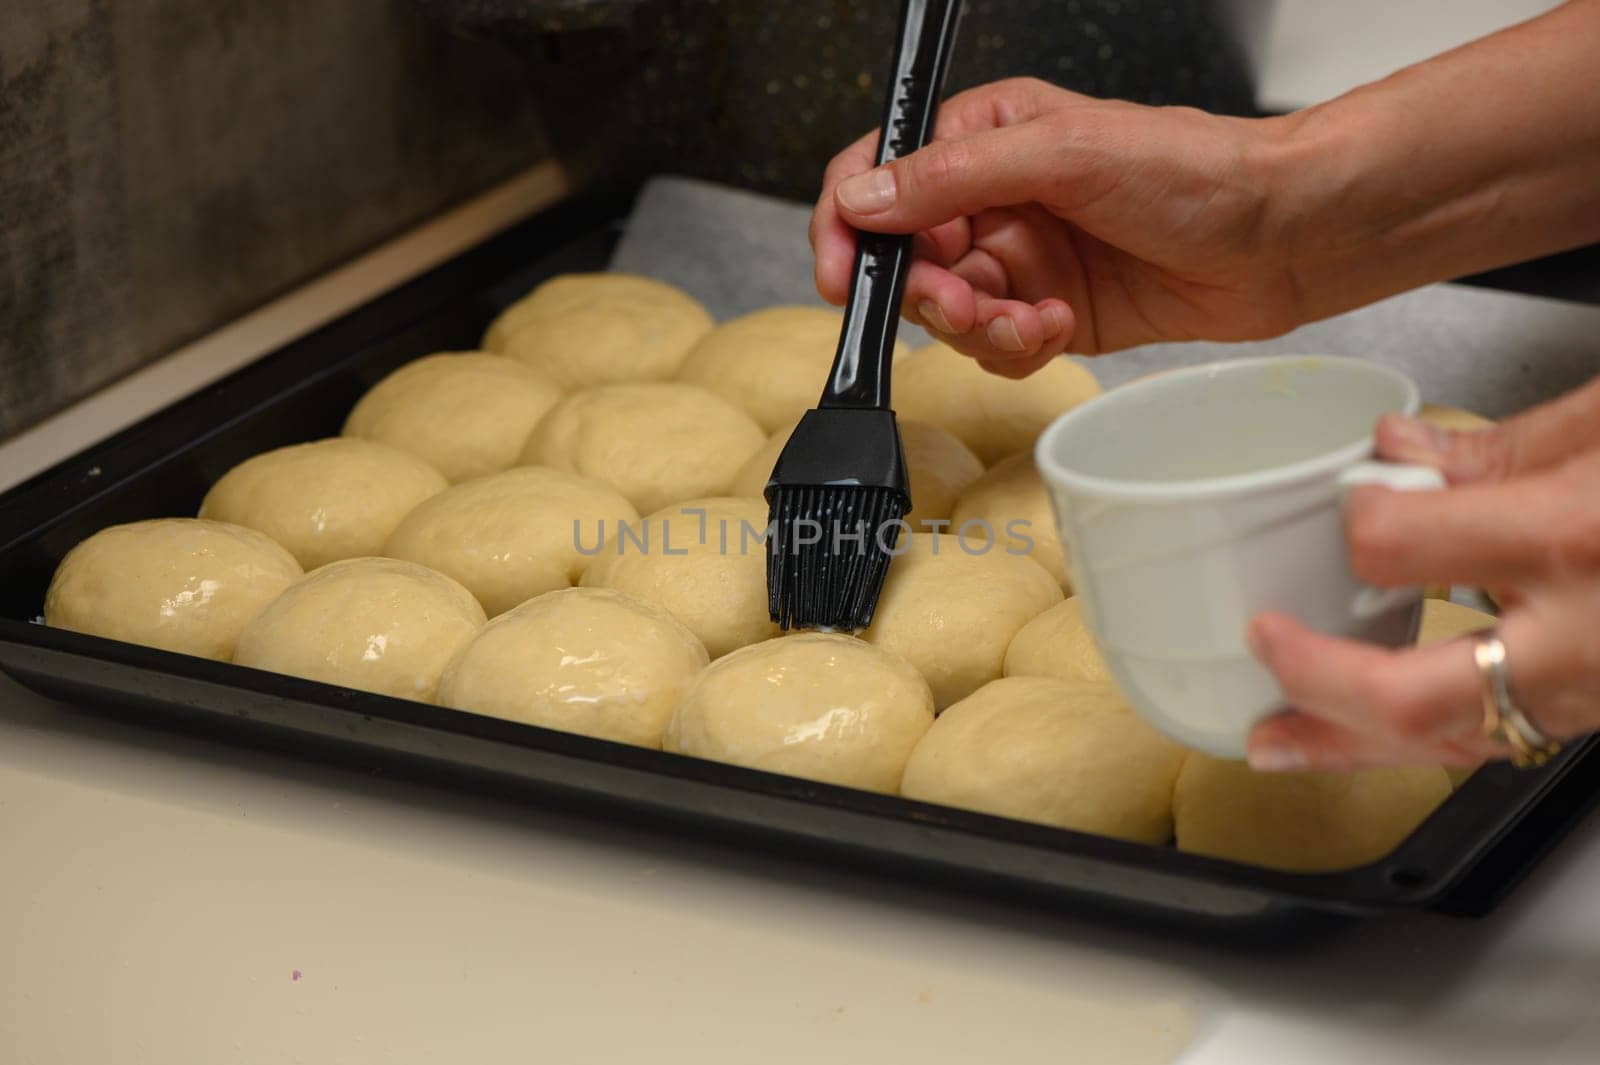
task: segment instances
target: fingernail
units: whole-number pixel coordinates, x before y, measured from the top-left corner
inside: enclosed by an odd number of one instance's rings
[[[896,194],[895,178],[889,169],[880,167],[852,177],[840,183],[836,191],[837,198],[844,207],[859,214],[872,214],[882,212],[893,205]]]
[[[918,303],[918,312],[926,324],[938,332],[952,335],[955,331],[949,321],[938,304],[931,300],[924,299]]]
[[[1306,769],[1309,763],[1304,753],[1297,748],[1286,746],[1262,746],[1249,750],[1248,755],[1248,765],[1256,771],[1273,773],[1298,771]]]
[[[1000,350],[1018,352],[1026,350],[1015,323],[1008,317],[1002,316],[992,320],[986,328],[986,335],[991,345]]]

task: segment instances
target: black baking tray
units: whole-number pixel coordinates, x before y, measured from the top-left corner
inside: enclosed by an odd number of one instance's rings
[[[335,434],[356,398],[394,367],[432,351],[472,348],[493,314],[542,279],[563,271],[604,269],[628,212],[632,189],[597,192],[559,205],[50,469],[0,497],[0,669],[43,694],[114,716],[277,747],[373,769],[442,778],[460,786],[670,825],[676,829],[942,883],[1085,907],[1096,913],[1231,927],[1317,913],[1356,916],[1423,908],[1467,915],[1489,911],[1600,795],[1600,754],[1591,740],[1576,744],[1537,772],[1492,765],[1476,774],[1388,858],[1362,869],[1315,875],[1286,873],[672,755],[52,629],[37,622],[49,578],[68,548],[108,524],[194,513],[206,489],[233,464],[269,448]]]

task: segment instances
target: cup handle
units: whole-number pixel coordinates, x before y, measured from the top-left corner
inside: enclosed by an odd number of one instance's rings
[[[1357,464],[1345,470],[1337,479],[1341,505],[1351,489],[1365,485],[1378,485],[1401,491],[1437,490],[1446,487],[1446,481],[1439,471],[1427,466],[1370,461]],[[1423,591],[1420,587],[1376,588],[1371,586],[1360,589],[1351,605],[1351,615],[1360,620],[1367,620],[1392,610],[1419,601]]]

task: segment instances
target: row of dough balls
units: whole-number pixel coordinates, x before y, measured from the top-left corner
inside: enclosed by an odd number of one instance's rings
[[[1156,844],[1267,866],[1304,870],[1352,867],[1385,855],[1450,793],[1450,777],[1433,767],[1345,774],[1266,775],[1185,751],[1144,724],[1118,696],[1070,598],[1025,623],[1004,650],[1003,678],[986,681],[936,715],[935,684],[944,678],[870,638],[805,633],[759,641],[712,662],[702,642],[667,610],[647,599],[608,587],[571,588],[543,594],[486,623],[483,609],[459,583],[415,563],[380,558],[341,560],[303,577],[287,552],[253,530],[194,519],[167,519],[114,528],[84,543],[52,585],[45,612],[52,623],[81,628],[71,610],[85,601],[81,584],[107,561],[144,579],[133,585],[105,585],[139,610],[168,644],[217,638],[258,604],[236,638],[235,663],[522,722],[1087,832]],[[194,558],[214,559],[201,596],[134,602],[135,593]],[[1451,603],[1429,601],[1421,639],[1427,643],[1491,625],[1493,618]]]
[[[225,475],[205,498],[199,517],[258,530],[285,546],[306,571],[346,558],[385,556],[421,564],[461,582],[493,617],[547,591],[583,584],[621,588],[665,605],[704,642],[714,658],[778,633],[768,618],[763,536],[768,506],[756,497],[712,497],[671,505],[641,518],[631,502],[609,484],[549,467],[520,467],[449,486],[417,459],[366,441],[333,439],[285,448],[248,460]],[[1029,464],[1006,461],[967,483],[966,491],[951,501],[957,481],[945,477],[946,491],[924,495],[968,530],[963,537],[922,532],[907,538],[893,567],[868,639],[882,642],[926,667],[942,707],[998,676],[1005,645],[1021,625],[1062,598],[1067,578],[1042,485]],[[907,433],[913,476],[927,454],[962,454],[959,445],[931,431]],[[965,523],[979,518],[1001,534],[995,541]],[[941,484],[939,464],[930,462],[923,484]],[[970,465],[958,475],[962,482],[976,471]],[[1013,516],[1032,513],[1025,528]],[[1026,481],[1025,499],[1013,490]]]
[[[533,598],[577,585],[617,590],[650,602],[673,616],[715,659],[780,634],[767,615],[765,571],[766,504],[758,499],[724,497],[692,501],[637,520],[625,501],[603,486],[559,471],[527,466],[465,483],[423,500],[387,538],[382,557],[435,574],[470,595],[486,618],[501,616]],[[58,568],[47,595],[43,617],[49,625],[226,661],[256,615],[303,579],[310,583],[349,558],[307,567],[263,531],[207,518],[150,520],[106,529],[73,548]],[[910,662],[927,679],[938,707],[946,707],[1001,676],[1006,649],[1022,626],[1064,599],[1060,585],[1046,570],[1025,555],[971,548],[953,536],[926,534],[904,540],[880,599],[876,618],[861,638]],[[357,604],[367,614],[336,615],[334,593],[359,597],[359,589],[331,582],[324,597],[313,601],[363,646],[373,610],[403,620],[407,603],[373,594]],[[575,530],[573,514],[590,515],[585,521]],[[369,684],[318,675],[360,688]],[[611,531],[602,541],[598,528],[603,521]]]
[[[840,333],[840,314],[827,308],[792,306],[767,308],[716,326],[708,312],[687,294],[665,282],[621,273],[563,275],[546,282],[506,309],[490,325],[481,342],[484,351],[504,354],[540,372],[554,387],[567,392],[617,383],[676,380],[705,387],[745,410],[768,435],[793,422],[814,405],[830,368]],[[896,346],[895,399],[900,416],[945,427],[988,464],[1026,448],[1055,416],[1100,391],[1096,379],[1082,367],[1062,359],[1022,384],[991,375],[940,344],[919,350],[912,359],[904,343]]]
[[[568,274],[547,281],[503,312],[487,329],[480,352],[441,353],[410,363],[380,382],[355,406],[343,432],[412,453],[456,482],[530,462],[555,465],[616,483],[642,512],[671,502],[729,491],[731,475],[754,448],[749,423],[765,438],[788,430],[816,401],[836,349],[842,316],[829,308],[794,306],[768,308],[716,325],[702,306],[670,284],[628,274]],[[896,347],[896,408],[902,419],[941,428],[967,447],[984,466],[1026,449],[1054,417],[1100,391],[1094,377],[1077,364],[1061,359],[1023,383],[998,378],[941,344],[910,353],[902,343]],[[740,459],[702,470],[713,451],[727,458],[743,447]],[[535,428],[561,406],[566,410],[533,440]],[[617,443],[635,439],[645,444],[632,450]],[[643,408],[651,415],[643,425],[633,421]],[[668,383],[689,387],[638,389]]]

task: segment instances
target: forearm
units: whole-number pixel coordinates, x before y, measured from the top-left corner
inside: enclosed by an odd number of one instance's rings
[[[1409,288],[1600,241],[1600,74],[1593,66],[1600,37],[1600,0],[1573,0],[1552,13],[1416,66],[1324,104],[1279,120],[1284,134],[1276,162],[1283,212],[1269,220],[1284,248],[1306,320],[1321,318]]]

